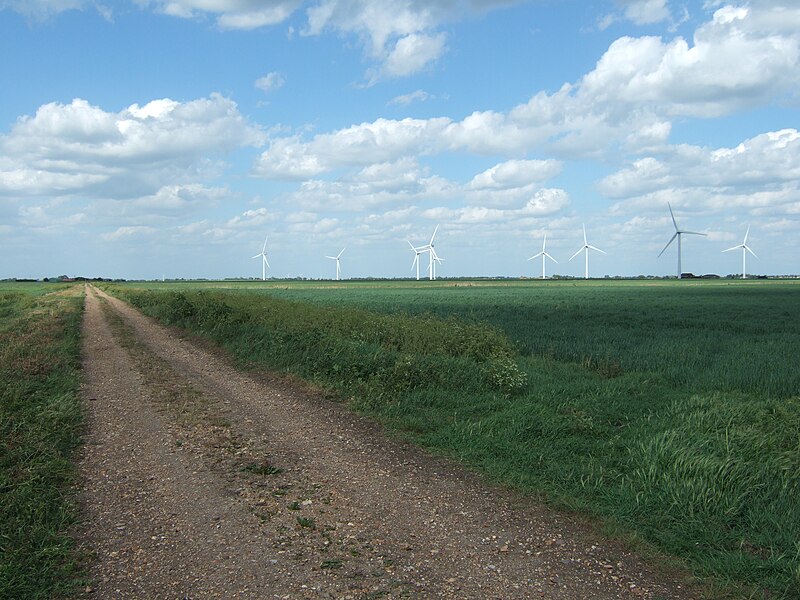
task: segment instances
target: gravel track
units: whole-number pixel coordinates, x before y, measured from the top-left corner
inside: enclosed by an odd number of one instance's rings
[[[697,597],[678,575],[644,562],[570,515],[553,511],[526,497],[493,487],[453,462],[437,458],[385,435],[377,426],[306,388],[266,374],[238,372],[221,353],[146,318],[126,304],[88,285],[84,326],[84,395],[88,408],[87,443],[81,465],[83,481],[81,503],[86,519],[78,534],[82,548],[93,555],[87,598],[625,598],[677,599]]]

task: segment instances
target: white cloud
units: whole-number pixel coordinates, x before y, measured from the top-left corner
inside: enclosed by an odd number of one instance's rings
[[[434,97],[422,90],[417,90],[408,94],[398,96],[390,100],[387,104],[402,105],[408,105],[417,102],[423,102],[433,98]]]
[[[543,217],[555,214],[569,204],[569,195],[562,189],[540,189],[519,208],[500,209],[480,206],[471,206],[455,208],[439,207],[425,210],[421,212],[421,216],[430,219],[465,224],[486,224],[504,222],[526,217]]]
[[[12,10],[34,20],[45,20],[65,11],[82,9],[86,6],[92,4],[86,0],[0,0],[0,10]]]
[[[623,198],[638,196],[661,189],[678,187],[682,188],[707,187],[721,188],[734,187],[738,189],[778,185],[800,181],[800,132],[794,128],[762,134],[747,140],[735,147],[712,150],[695,146],[683,145],[665,149],[665,155],[660,158],[650,156],[636,160],[630,166],[604,178],[598,186],[600,191],[608,197]]]
[[[302,5],[302,0],[135,0],[136,3],[145,6],[154,6],[155,10],[167,15],[180,18],[198,18],[206,14],[214,15],[219,26],[224,29],[252,29],[281,23],[290,17],[292,13]]]
[[[218,95],[183,103],[165,99],[153,101],[143,106],[135,104],[117,113],[108,112],[81,99],[74,100],[69,104],[52,103],[41,106],[34,115],[19,118],[7,135],[0,136],[0,155],[5,157],[0,163],[0,196],[63,195],[79,193],[84,197],[122,199],[153,194],[166,186],[188,184],[217,174],[220,165],[213,159],[241,146],[258,144],[262,138],[261,131],[248,123],[231,100]]]
[[[356,36],[361,42],[368,57],[379,65],[369,70],[369,79],[373,83],[380,79],[408,76],[429,66],[445,52],[446,35],[437,29],[443,24],[524,1],[520,0],[448,0],[426,3],[415,0],[321,0],[312,3],[301,0],[134,0],[137,4],[154,7],[158,12],[180,18],[199,18],[206,15],[214,16],[219,27],[226,29],[252,29],[285,22],[296,11],[306,4],[307,25],[303,31],[303,35],[320,35],[329,30],[343,34]]]
[[[629,20],[638,25],[652,24],[670,19],[670,14],[666,0],[617,0],[617,3],[623,7],[625,17]]]
[[[448,118],[391,120],[383,119],[317,135],[307,142],[297,136],[273,139],[270,147],[256,163],[255,174],[266,177],[313,177],[341,167],[395,161],[402,157],[461,151],[511,158],[533,152],[568,157],[600,157],[625,153],[639,153],[666,143],[672,130],[672,119],[687,117],[714,117],[777,100],[800,86],[800,8],[763,7],[744,10],[718,9],[710,20],[696,31],[693,46],[680,37],[668,42],[656,37],[623,37],[613,42],[591,71],[574,84],[565,84],[554,93],[541,92],[507,112],[489,111],[474,112],[457,122]]]
[[[255,81],[255,87],[267,94],[281,87],[285,84],[285,79],[279,72],[271,72]]]
[[[544,181],[558,175],[564,166],[558,161],[552,160],[512,160],[498,164],[475,176],[466,188],[473,190],[497,190],[523,186]]]
[[[393,78],[407,76],[418,72],[438,59],[444,52],[446,48],[446,35],[442,33],[432,35],[413,33],[400,38],[386,57],[382,67],[377,75],[372,78],[372,83],[382,78]]]
[[[134,238],[150,237],[160,232],[156,228],[144,226],[122,226],[113,231],[105,233],[100,236],[102,240],[111,242],[127,240]]]

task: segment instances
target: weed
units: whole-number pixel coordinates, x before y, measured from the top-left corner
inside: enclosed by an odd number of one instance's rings
[[[240,472],[247,472],[258,475],[265,476],[277,475],[283,472],[283,469],[273,466],[266,462],[262,462],[258,463],[250,463],[241,467]]]
[[[314,519],[300,516],[297,516],[297,523],[303,528],[315,529],[316,525]]]
[[[321,569],[337,569],[341,568],[343,563],[341,559],[330,559],[322,562],[320,566]]]

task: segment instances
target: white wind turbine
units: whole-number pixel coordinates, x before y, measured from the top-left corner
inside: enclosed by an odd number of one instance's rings
[[[427,252],[429,255],[429,264],[428,268],[429,276],[430,281],[435,279],[435,266],[436,262],[441,263],[443,259],[438,256],[435,251],[433,242],[439,226],[437,225],[428,244],[418,247],[413,246],[410,242],[408,242],[415,254],[414,260],[412,264],[412,268],[416,267],[416,277],[419,281],[419,256]]]
[[[529,258],[528,260],[532,260],[540,256],[542,257],[542,279],[546,279],[545,267],[546,257],[557,263],[558,261],[546,252],[546,233],[545,233],[541,252]]]
[[[340,280],[340,258],[346,248],[343,248],[337,256],[326,256],[326,258],[337,261],[336,262],[336,281]]]
[[[682,275],[681,258],[681,237],[683,234],[698,235],[706,236],[708,234],[684,230],[680,230],[675,219],[671,206],[668,201],[670,213],[675,229],[675,233],[659,254],[659,258],[663,254],[673,241],[677,238],[677,277],[680,279]]]
[[[588,244],[586,234],[585,227],[585,223],[583,226],[583,231],[584,245],[568,260],[570,261],[580,254],[583,251],[585,254],[585,279],[589,279],[589,260],[588,258],[590,249],[606,254],[606,252],[600,249]]]
[[[261,253],[257,254],[251,258],[254,259],[262,257],[262,280],[266,280],[266,268],[270,266],[267,259],[266,248],[268,236],[266,236],[264,244]]]
[[[746,253],[749,252],[755,257],[757,257],[747,244],[747,240],[750,230],[750,226],[748,225],[744,239],[743,243],[739,245],[730,248],[722,251],[725,252],[732,251],[741,248],[742,250],[742,279],[746,279]]]
[[[414,251],[415,255],[414,259],[412,263],[412,271],[416,266],[416,279],[418,280],[420,279],[419,272],[419,256],[423,253],[419,249],[415,247],[408,241],[409,244],[412,250]]]

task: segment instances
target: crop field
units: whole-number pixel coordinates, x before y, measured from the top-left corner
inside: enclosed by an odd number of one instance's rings
[[[28,283],[0,284],[0,598],[54,598],[73,592],[79,578],[79,571],[68,531],[77,515],[72,502],[75,470],[72,457],[79,444],[83,414],[78,396],[80,357],[80,322],[82,311],[82,287]]]
[[[312,381],[416,443],[469,464],[495,480],[598,519],[611,532],[679,558],[699,575],[713,578],[719,594],[796,598],[800,587],[800,286],[797,282],[732,281],[706,282],[438,282],[271,282],[126,285],[108,288],[153,316],[215,339],[247,366],[290,372]]]

